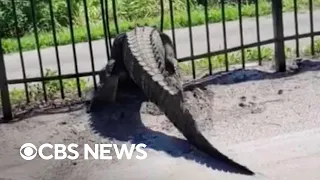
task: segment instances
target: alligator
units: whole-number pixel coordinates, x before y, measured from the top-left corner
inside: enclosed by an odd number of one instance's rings
[[[112,89],[115,90],[121,86],[133,85],[141,89],[148,99],[159,107],[159,108],[173,124],[195,148],[203,152],[216,159],[226,163],[248,175],[255,175],[252,171],[246,167],[237,163],[222,153],[210,144],[210,142],[206,139],[197,126],[195,118],[188,109],[184,102],[185,102],[183,86],[177,60],[174,55],[173,44],[169,36],[153,27],[143,26],[145,27],[137,27],[130,31],[117,35],[114,41],[111,54],[111,59],[104,70],[100,74],[101,78],[106,81],[105,78],[112,78],[116,79]],[[114,96],[108,101],[114,101]]]

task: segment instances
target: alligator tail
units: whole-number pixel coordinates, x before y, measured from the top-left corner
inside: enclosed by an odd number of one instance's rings
[[[209,142],[198,129],[196,122],[193,116],[189,111],[184,104],[181,80],[173,74],[174,75],[166,75],[165,70],[165,51],[158,31],[150,27],[139,27],[127,33],[127,38],[124,43],[124,50],[125,56],[123,60],[125,65],[128,70],[129,74],[138,86],[142,89],[146,96],[160,108],[179,131],[185,136],[188,141],[201,151],[216,159],[226,162],[233,167],[241,170],[248,174],[253,175],[254,173],[246,167],[239,164],[230,159],[215,148]]]

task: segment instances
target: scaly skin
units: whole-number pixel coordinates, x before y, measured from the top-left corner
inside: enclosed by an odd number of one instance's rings
[[[200,132],[193,116],[185,106],[184,102],[182,86],[177,66],[174,60],[165,59],[166,51],[163,45],[160,34],[156,29],[149,27],[138,27],[127,33],[125,37],[123,37],[123,61],[129,75],[133,80],[142,90],[149,99],[153,102],[165,113],[168,118],[174,125],[187,139],[193,145],[200,150],[217,159],[226,162],[234,167],[243,171],[244,173],[252,175],[254,174],[251,170],[233,161],[213,147],[210,143]],[[170,66],[175,68],[167,68]]]

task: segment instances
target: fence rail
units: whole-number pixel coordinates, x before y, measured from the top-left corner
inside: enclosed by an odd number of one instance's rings
[[[56,13],[61,9],[56,7],[52,0],[48,0],[49,18],[48,22],[39,21],[42,15],[39,7],[42,2],[34,0],[11,0],[10,4],[0,3],[0,6],[7,7],[5,10],[6,18],[12,18],[14,23],[9,23],[0,28],[0,78],[1,104],[4,120],[9,121],[14,117],[11,106],[10,97],[9,85],[23,84],[26,102],[27,104],[31,102],[29,83],[40,82],[44,101],[48,101],[48,87],[46,87],[48,81],[58,80],[60,97],[63,100],[66,96],[63,80],[68,79],[76,79],[76,93],[80,98],[83,94],[80,77],[92,77],[94,86],[97,89],[97,82],[96,77],[98,73],[95,63],[94,49],[92,42],[94,38],[90,21],[89,3],[94,2],[99,3],[99,8],[101,13],[100,17],[102,26],[106,58],[110,58],[110,54],[114,35],[124,31],[121,27],[121,21],[118,20],[119,15],[117,2],[113,0],[110,2],[106,0],[83,0],[81,7],[76,5],[73,1],[67,0],[64,7],[66,11],[67,20],[59,20],[66,24],[69,29],[70,42],[72,50],[74,69],[75,73],[62,74],[62,68],[65,64],[61,59],[58,32]],[[208,4],[215,2],[212,0],[181,0],[186,6],[185,16],[187,17],[186,23],[187,25],[190,50],[190,56],[177,58],[179,62],[191,62],[192,74],[193,78],[196,78],[196,60],[204,58],[208,58],[208,68],[209,74],[213,73],[212,57],[220,55],[224,55],[224,62],[225,70],[229,72],[229,65],[230,65],[228,53],[240,51],[242,68],[245,68],[246,62],[245,49],[252,48],[257,48],[257,62],[261,66],[262,58],[262,46],[270,44],[274,44],[274,60],[278,71],[285,71],[286,67],[285,41],[295,40],[296,44],[296,57],[300,56],[300,47],[299,40],[303,38],[310,38],[311,46],[311,55],[315,55],[315,36],[320,36],[320,31],[314,31],[314,25],[313,8],[315,7],[313,0],[309,0],[308,4],[308,8],[310,20],[310,33],[299,34],[298,17],[298,0],[292,0],[293,6],[295,29],[295,35],[284,36],[283,9],[283,0],[271,0],[273,28],[274,37],[261,41],[260,14],[259,8],[261,3],[266,3],[266,0],[261,0],[249,1],[253,3],[254,11],[254,19],[256,26],[257,42],[246,44],[244,42],[243,7],[243,0],[232,1],[236,6],[239,25],[239,36],[240,46],[228,48],[227,32],[226,25],[227,20],[226,13],[226,6],[232,2],[223,0],[219,1],[217,10],[221,15],[221,19],[223,39],[223,49],[215,51],[211,51],[210,36],[215,30],[210,31],[209,24],[213,15],[208,12],[214,7]],[[89,71],[80,72],[78,65],[79,55],[77,51],[75,34],[77,24],[74,24],[75,19],[74,14],[74,10],[83,11],[85,24],[86,38],[88,45],[91,70]],[[30,25],[33,31],[29,32],[35,37],[35,49],[37,54],[39,66],[40,76],[37,77],[27,78],[26,65],[31,62],[24,62],[22,39],[29,34],[25,32],[24,26]],[[47,30],[47,33],[51,33],[54,50],[57,66],[58,75],[45,76],[43,64],[43,57],[41,49],[40,32],[39,27]],[[5,39],[16,39],[22,73],[22,78],[7,79],[7,75],[12,71],[6,71],[5,55],[3,41]],[[206,53],[196,54],[194,50],[193,33],[193,12],[194,6],[201,7],[203,11],[204,21],[206,44]],[[160,0],[159,4],[160,8],[160,17],[158,17],[160,30],[164,31],[164,25],[169,21],[172,39],[174,43],[174,47],[175,55],[177,55],[177,50],[175,14],[176,7],[173,0]],[[30,21],[21,24],[20,13],[16,9],[26,5],[22,3],[22,1],[27,3],[31,13]],[[169,15],[166,19],[165,8],[169,9]],[[112,33],[112,27],[116,33]]]

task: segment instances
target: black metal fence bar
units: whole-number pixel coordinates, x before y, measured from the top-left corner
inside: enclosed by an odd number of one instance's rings
[[[284,37],[284,41],[294,40],[296,38],[300,39],[305,38],[307,38],[311,36],[311,33],[302,33],[304,34],[300,34],[296,36],[297,35],[293,35]],[[320,36],[320,31],[317,31],[312,34],[315,36]]]
[[[95,72],[95,67],[93,53],[92,42],[91,35],[90,24],[88,14],[87,4],[87,0],[83,0],[84,7],[84,11],[85,15],[86,25],[88,40],[89,49],[91,64],[92,72]],[[97,89],[97,87],[96,76],[93,75],[94,88]]]
[[[117,34],[119,34],[119,30],[118,23],[117,14],[116,1],[114,0],[112,0],[113,12],[114,21],[115,27]],[[108,4],[108,0],[106,2],[106,4]]]
[[[170,16],[171,25],[172,37],[173,45],[174,47],[175,59],[177,56],[176,44],[175,33],[174,18],[174,14],[173,3],[172,1],[174,0],[169,0]]]
[[[194,58],[193,42],[192,27],[190,7],[190,0],[187,0],[187,7],[188,23],[189,33],[190,49],[191,55],[192,67],[192,71],[193,77],[194,79],[196,78],[195,65],[194,60],[193,56]]]
[[[210,56],[215,56],[223,54],[227,54],[232,52],[241,50],[242,48],[244,49],[256,47],[258,45],[265,45],[269,44],[274,43],[274,38],[266,40],[260,42],[259,44],[258,42],[242,45],[244,46],[239,46],[226,49],[226,50],[224,49],[208,53],[206,53],[195,55],[194,54],[193,59],[199,59],[204,58]],[[183,62],[190,61],[190,58],[192,57],[183,57],[178,59],[179,62]]]
[[[221,0],[221,5],[222,21],[223,35],[224,45],[224,49],[225,55],[224,53],[225,59],[225,65],[226,71],[229,71],[229,64],[228,59],[227,48],[228,50],[227,45],[227,40],[226,35],[227,37],[226,30],[226,26],[225,11],[225,1],[223,0]]]
[[[314,31],[313,16],[313,0],[309,0],[309,10],[310,20],[310,24],[311,40],[311,54],[314,55],[315,55],[314,39]]]
[[[164,17],[164,4],[163,0],[160,0],[161,11],[160,14],[161,12],[160,19],[160,31],[163,32]]]
[[[297,0],[293,0],[294,4],[294,17],[295,25],[295,29],[296,39],[295,37],[296,45],[296,56],[298,57],[300,56],[299,43],[299,37],[298,39],[299,31],[298,16],[298,9]]]
[[[286,70],[285,54],[284,37],[283,19],[282,8],[282,0],[272,0],[272,9],[273,23],[274,35],[275,45],[274,49],[275,55],[274,54],[276,68],[278,72],[279,71],[282,72]]]
[[[27,83],[36,82],[49,81],[58,80],[59,78],[59,76],[47,76],[42,78],[40,77],[36,77],[24,79],[15,79],[7,80],[7,83],[10,84],[14,84]],[[63,79],[66,79],[77,78],[91,76],[100,74],[99,73],[99,71],[93,72],[89,71],[91,72],[84,72],[76,74],[65,74],[61,75],[62,80]]]
[[[205,0],[204,8],[205,18],[206,33],[207,45],[207,53],[209,54],[211,50],[210,40],[209,25],[208,9],[208,0]],[[208,55],[208,62],[209,74],[212,75],[212,67],[211,56]]]
[[[241,9],[242,4],[241,1],[243,0],[238,0],[238,8],[239,24],[240,40],[241,47],[243,47],[244,43],[243,37],[243,33],[242,18],[242,7]],[[244,48],[241,48],[241,54],[242,68],[245,68],[245,55]]]
[[[109,37],[109,41],[110,53],[108,57],[110,60],[111,55],[110,55],[111,53],[111,49],[112,45],[111,36],[110,26],[109,17],[109,13],[108,6],[109,8],[108,4],[108,0],[103,1],[105,2],[105,6],[106,20],[106,26],[107,32],[109,36],[107,37]]]
[[[107,30],[106,21],[106,17],[105,13],[106,13],[104,4],[105,2],[104,0],[100,0],[100,5],[102,16],[101,14],[102,18],[102,23],[103,27],[104,39],[106,50],[106,54],[108,58],[109,60],[110,58],[110,52],[108,44],[108,35],[109,37]]]
[[[26,73],[24,59],[22,51],[21,41],[18,30],[18,22],[16,9],[15,0],[11,0],[12,6],[14,17],[15,31],[17,38],[19,53],[21,66],[22,68],[22,73],[24,80],[26,77]],[[27,83],[24,83],[25,93],[27,103],[31,102],[30,101],[29,92]]]
[[[6,70],[5,65],[3,54],[1,37],[0,35],[0,86],[1,100],[3,115],[4,121],[6,122],[12,119],[13,118],[11,106],[8,85],[6,74]]]
[[[221,50],[208,53],[205,53],[194,55],[193,59],[199,59],[204,58],[208,56],[215,56],[227,53],[227,54],[230,53],[241,50],[242,48],[244,49],[257,47],[258,45],[262,46],[270,44],[275,43],[275,39],[273,38],[262,41],[253,43],[246,44],[242,46],[240,46],[229,48],[226,50]],[[298,37],[299,39],[306,38],[310,37],[311,33],[305,33],[301,34],[297,35],[299,36],[293,35],[284,37],[283,39],[284,41],[288,41],[293,40]],[[179,62],[183,62],[190,61],[190,57],[183,57],[178,59]],[[320,31],[318,31],[313,33],[315,37],[316,36],[320,36]]]
[[[36,22],[36,14],[35,10],[36,8],[34,0],[30,0],[30,4],[32,8],[31,13],[32,13],[32,17],[34,33],[35,36],[36,46],[39,62],[40,70],[41,77],[44,77],[43,67],[41,54],[40,50],[39,39],[37,27]],[[42,82],[42,86],[44,98],[45,101],[47,101],[47,94],[46,87],[44,82]]]
[[[71,39],[72,43],[72,47],[74,60],[75,72],[77,76],[79,74],[78,69],[78,64],[76,52],[75,43],[74,34],[72,13],[71,4],[69,0],[65,0],[67,1],[67,6],[69,23]],[[78,96],[81,97],[82,93],[81,90],[80,81],[79,77],[76,77],[77,87],[78,92]]]
[[[55,50],[55,52],[57,60],[57,65],[58,73],[59,77],[61,77],[61,66],[59,53],[57,39],[55,24],[54,20],[54,16],[53,9],[52,0],[49,0],[49,5],[50,17],[52,29],[53,38]],[[65,97],[64,92],[64,88],[62,80],[62,79],[63,78],[59,78],[60,91],[61,97],[63,100]]]
[[[261,48],[260,41],[261,43],[260,34],[260,23],[259,18],[260,20],[259,15],[259,1],[257,1],[259,0],[255,1],[255,13],[256,25],[257,37],[257,41],[259,44],[257,45],[258,53],[258,64],[261,65],[262,65],[262,61]]]

